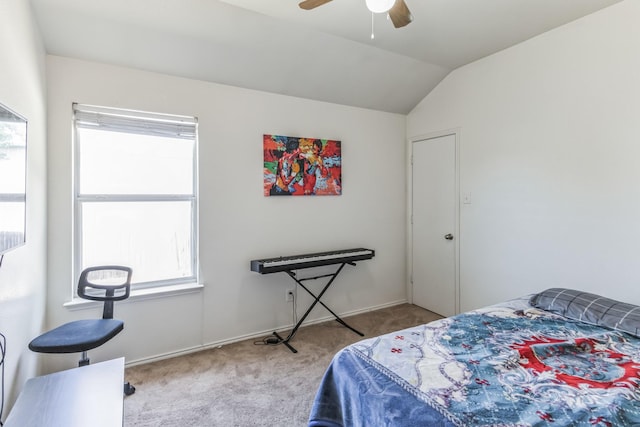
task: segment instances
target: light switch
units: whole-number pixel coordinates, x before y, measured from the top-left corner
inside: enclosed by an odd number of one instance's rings
[[[463,198],[463,204],[471,204],[471,193],[464,193]]]

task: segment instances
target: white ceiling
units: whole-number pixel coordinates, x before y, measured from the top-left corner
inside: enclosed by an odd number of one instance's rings
[[[405,0],[415,20],[405,28],[395,29],[383,14],[374,16],[375,39],[371,39],[372,14],[366,9],[365,0],[336,0],[310,11],[301,10],[297,5],[300,0],[31,0],[48,53],[108,63],[179,76],[376,110],[406,114],[453,69],[513,45],[556,27],[616,3],[622,0]]]

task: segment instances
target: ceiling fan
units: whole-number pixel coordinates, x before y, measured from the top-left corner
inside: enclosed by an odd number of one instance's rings
[[[373,13],[388,13],[389,16],[395,28],[403,27],[412,22],[412,16],[404,0],[366,0],[367,8]],[[306,10],[310,10],[332,1],[333,0],[305,0],[299,3],[299,7]]]

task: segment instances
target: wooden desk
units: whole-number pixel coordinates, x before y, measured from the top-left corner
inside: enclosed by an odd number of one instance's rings
[[[123,425],[124,358],[107,361],[33,378],[27,381],[4,425],[6,427],[51,427],[55,426],[74,427],[107,427]]]

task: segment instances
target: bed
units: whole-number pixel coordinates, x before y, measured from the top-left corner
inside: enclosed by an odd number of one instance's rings
[[[540,293],[362,341],[346,347],[335,355],[320,384],[309,419],[309,427],[462,426],[640,426],[640,307],[576,290],[552,288]]]

